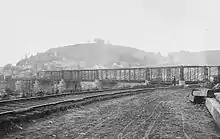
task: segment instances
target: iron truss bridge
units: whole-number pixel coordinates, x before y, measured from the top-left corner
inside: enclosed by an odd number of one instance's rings
[[[164,83],[168,83],[172,82],[174,75],[175,77],[177,82],[180,81],[185,81],[185,83],[196,83],[203,82],[212,78],[214,78],[218,80],[220,79],[220,66],[175,66],[171,67],[157,67],[135,68],[131,68],[109,69],[96,69],[72,70],[50,71],[39,71],[37,74],[37,79],[41,80],[54,81],[58,81],[62,79],[66,81],[73,81],[78,82],[99,80],[102,81],[125,82],[138,83],[145,82],[146,80],[153,83],[153,82],[157,83],[159,82]]]

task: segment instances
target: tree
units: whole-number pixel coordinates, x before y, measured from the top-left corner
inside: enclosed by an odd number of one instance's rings
[[[4,66],[4,71],[7,71],[12,69],[13,67],[13,65],[12,64],[8,64]]]
[[[15,73],[15,71],[19,71],[19,68],[15,66],[12,65],[12,64],[8,64],[4,66],[3,71],[6,72],[11,73],[9,74],[14,75]]]

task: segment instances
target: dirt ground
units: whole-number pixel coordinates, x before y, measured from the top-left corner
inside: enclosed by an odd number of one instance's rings
[[[37,138],[48,139],[119,139],[144,139],[165,138],[169,139],[171,138],[184,139],[194,138],[203,139],[216,138],[220,137],[220,131],[216,126],[211,116],[205,106],[200,104],[198,105],[194,105],[187,100],[187,96],[190,90],[184,89],[176,89],[174,90],[158,90],[137,95],[115,99],[91,104],[80,108],[68,110],[67,112],[49,116],[45,119],[41,119],[28,124],[28,125],[19,131],[6,136],[3,138],[18,138],[33,139]]]

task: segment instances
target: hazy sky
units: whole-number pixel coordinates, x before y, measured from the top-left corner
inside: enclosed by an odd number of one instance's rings
[[[220,0],[31,0],[0,0],[0,46],[1,50],[0,57],[0,66],[10,63],[15,63],[20,59],[28,52],[43,52],[50,48],[55,47],[83,42],[90,40],[94,37],[100,37],[114,44],[122,44],[148,51],[159,51],[164,54],[170,51],[188,50],[192,51],[196,51],[208,49],[220,49]]]

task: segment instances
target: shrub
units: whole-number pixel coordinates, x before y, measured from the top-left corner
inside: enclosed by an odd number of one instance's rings
[[[35,82],[33,86],[33,90],[34,94],[38,94],[36,93],[40,92],[41,89],[40,84],[38,80],[35,80]]]
[[[22,81],[16,81],[15,84],[15,91],[22,92]]]
[[[65,85],[66,87],[64,80],[62,79],[59,83],[58,87],[59,93],[61,93],[65,91],[66,89]]]

